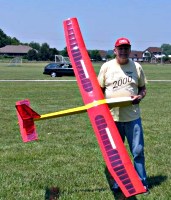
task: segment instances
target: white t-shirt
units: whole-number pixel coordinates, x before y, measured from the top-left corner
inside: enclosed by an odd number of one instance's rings
[[[105,98],[124,97],[128,97],[133,96],[138,94],[138,87],[141,87],[145,85],[146,81],[145,75],[142,68],[140,64],[131,60],[126,64],[125,65],[121,65],[117,63],[116,59],[107,62],[103,64],[101,68],[99,73],[98,78],[99,83],[102,88],[106,88],[105,91]],[[123,107],[111,108],[111,113],[115,121],[126,122],[134,120],[139,118],[140,116],[140,109],[138,104],[134,105],[132,105]]]

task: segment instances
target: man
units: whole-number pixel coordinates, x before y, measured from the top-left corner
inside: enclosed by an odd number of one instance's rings
[[[113,117],[120,134],[124,143],[126,136],[129,146],[130,150],[132,154],[134,162],[134,166],[144,186],[148,192],[147,178],[146,173],[145,167],[144,148],[144,143],[143,132],[140,115],[140,111],[139,104],[146,94],[146,85],[145,87],[146,80],[145,75],[142,68],[140,64],[129,59],[129,57],[131,50],[131,46],[130,41],[126,38],[119,38],[115,44],[114,52],[116,56],[116,58],[107,62],[103,64],[101,68],[98,76],[98,80],[106,98],[123,97],[128,97],[128,96],[133,98],[132,105],[119,108],[119,107],[111,109],[111,113]],[[114,193],[120,190],[116,182],[114,182],[113,189]]]

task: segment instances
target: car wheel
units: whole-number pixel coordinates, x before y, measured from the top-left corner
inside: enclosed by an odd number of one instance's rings
[[[56,72],[52,72],[51,75],[51,77],[56,77],[57,76]]]

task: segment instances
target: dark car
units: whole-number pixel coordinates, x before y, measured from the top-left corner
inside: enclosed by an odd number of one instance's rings
[[[64,76],[75,76],[72,66],[69,64],[53,63],[51,63],[45,66],[43,74],[50,75],[51,77]]]

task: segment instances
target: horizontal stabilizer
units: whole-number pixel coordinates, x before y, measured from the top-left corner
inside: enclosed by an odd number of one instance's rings
[[[20,104],[22,105],[16,105],[16,108],[20,115],[23,120],[26,120],[31,118],[34,119],[40,118],[40,115],[37,113],[35,111],[25,104]]]

